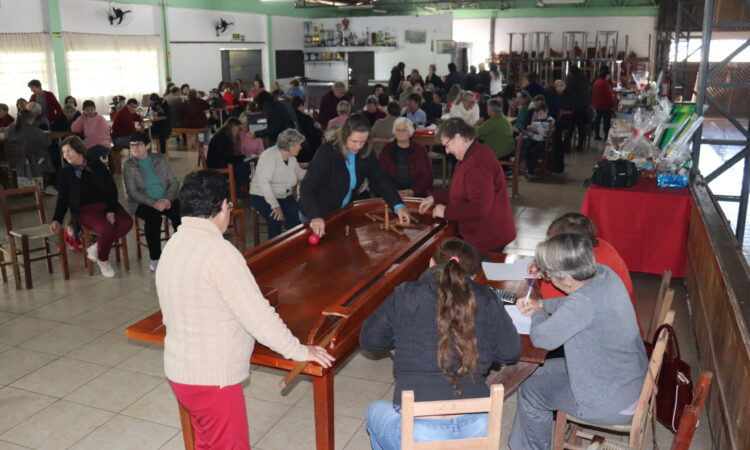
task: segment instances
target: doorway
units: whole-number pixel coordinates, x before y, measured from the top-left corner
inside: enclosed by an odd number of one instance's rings
[[[243,80],[243,88],[248,89],[252,88],[252,80],[258,79],[262,79],[263,68],[262,63],[261,50],[221,50],[222,80]]]
[[[374,78],[374,52],[368,51],[363,52],[348,52],[348,64],[349,82],[350,86],[355,85],[366,86],[368,85],[368,81]]]

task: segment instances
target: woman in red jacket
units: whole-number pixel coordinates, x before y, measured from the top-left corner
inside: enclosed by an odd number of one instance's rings
[[[450,188],[434,192],[421,203],[419,213],[425,213],[434,205],[432,216],[457,222],[459,232],[463,238],[481,252],[499,252],[516,237],[515,223],[507,192],[505,176],[499,162],[492,151],[485,145],[476,141],[476,130],[461,118],[451,118],[443,123],[438,130],[438,136],[447,153],[455,156],[458,162],[451,180]]]
[[[414,129],[412,122],[404,117],[399,117],[394,121],[393,132],[395,139],[384,146],[379,158],[380,165],[388,177],[393,181],[402,197],[426,197],[433,184],[433,176],[431,164],[425,147],[411,139]]]

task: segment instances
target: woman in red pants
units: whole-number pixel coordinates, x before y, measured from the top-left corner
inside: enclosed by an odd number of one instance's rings
[[[58,179],[58,198],[52,222],[50,226],[51,231],[57,232],[68,208],[79,224],[98,234],[97,242],[87,249],[87,258],[98,263],[103,276],[110,278],[116,276],[109,262],[109,253],[113,243],[126,234],[132,228],[133,222],[131,217],[117,201],[117,188],[111,175],[105,166],[98,160],[89,160],[85,158],[86,146],[82,140],[76,136],[70,136],[63,141],[62,146],[63,157],[69,164],[62,169]]]

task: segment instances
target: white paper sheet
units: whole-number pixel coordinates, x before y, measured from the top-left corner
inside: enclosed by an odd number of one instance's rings
[[[506,312],[508,313],[512,320],[519,334],[530,334],[531,316],[523,316],[516,305],[505,305]]]
[[[532,258],[524,257],[518,257],[513,263],[497,263],[483,262],[482,267],[486,277],[488,280],[497,281],[511,281],[532,278],[528,273],[528,264],[531,262]]]

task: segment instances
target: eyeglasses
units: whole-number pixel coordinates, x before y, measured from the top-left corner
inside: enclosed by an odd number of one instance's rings
[[[453,139],[453,137],[443,142],[441,138],[441,144],[443,147],[447,147],[447,146]]]
[[[397,132],[409,132],[409,129],[402,128],[398,128],[393,131]]]

